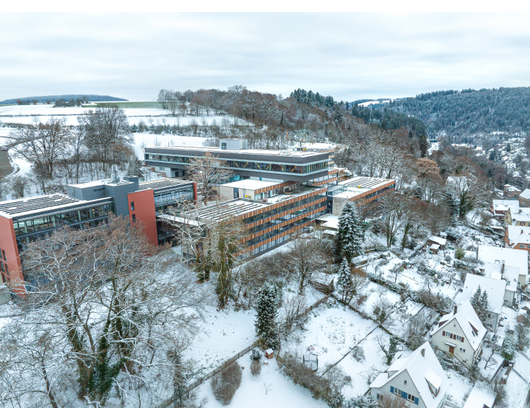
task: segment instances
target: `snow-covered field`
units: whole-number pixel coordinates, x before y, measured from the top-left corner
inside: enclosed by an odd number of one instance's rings
[[[80,107],[54,108],[53,105],[41,104],[36,105],[6,106],[0,107],[0,123],[11,123],[28,124],[36,122],[45,122],[51,118],[64,119],[67,125],[75,126],[78,125],[78,117],[90,110],[95,110],[98,108],[90,107]],[[170,111],[158,108],[122,108],[127,117],[130,125],[136,124],[137,125],[141,122],[148,125],[181,125],[181,126],[194,124],[203,125],[227,125],[236,123],[239,125],[250,125],[243,120],[229,116],[210,115],[190,116],[172,116]]]

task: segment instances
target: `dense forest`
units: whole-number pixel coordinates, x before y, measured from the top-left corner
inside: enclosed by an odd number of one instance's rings
[[[530,128],[530,87],[502,88],[496,89],[488,89],[472,90],[474,89],[440,91],[418,95],[414,98],[410,98],[390,102],[385,109],[400,112],[422,120],[426,124],[430,135],[435,137],[441,134],[463,141],[471,141],[474,135],[483,133],[502,132],[509,134],[528,132]]]

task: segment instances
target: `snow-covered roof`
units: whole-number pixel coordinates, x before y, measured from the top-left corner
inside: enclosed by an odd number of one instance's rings
[[[325,214],[325,215],[318,218],[316,219],[321,222],[322,222],[322,224],[325,228],[329,229],[338,230],[338,224],[340,216],[329,214]]]
[[[509,243],[514,245],[521,244],[530,244],[530,227],[522,226],[507,226],[507,234]]]
[[[519,197],[521,197],[525,199],[530,199],[530,189],[525,189],[520,195]]]
[[[445,246],[447,241],[447,239],[442,238],[438,236],[431,236],[428,240],[436,243],[442,246]]]
[[[512,212],[512,220],[518,222],[530,222],[530,208],[523,208],[519,207],[519,212],[514,214]]]
[[[514,292],[517,290],[517,286],[519,273],[519,269],[516,267],[502,266],[502,264],[486,263],[484,266],[485,272],[485,276],[494,279],[501,280],[501,279],[506,281],[506,289]]]
[[[380,374],[371,384],[369,388],[380,388],[384,386],[403,372],[407,371],[427,409],[428,408],[437,408],[444,397],[449,386],[449,380],[446,375],[429,343],[426,342],[406,358],[398,359],[390,366],[386,372]]]
[[[459,298],[460,302],[471,300],[473,295],[480,286],[482,292],[487,291],[489,306],[490,311],[501,315],[504,301],[506,282],[503,280],[480,276],[468,273],[464,285],[463,290],[457,299]]]
[[[239,188],[243,189],[252,190],[256,190],[265,188],[281,184],[283,181],[277,181],[273,182],[257,180],[249,179],[245,179],[247,180],[242,180],[224,184],[220,185],[223,187]]]
[[[519,268],[519,274],[524,275],[528,275],[528,253],[527,251],[483,245],[479,245],[477,253],[478,258],[485,263],[495,263],[499,264],[504,262],[506,266],[515,267]]]
[[[519,202],[516,200],[492,200],[492,206],[494,215],[495,214],[501,213],[503,214],[507,212],[509,208],[510,209],[512,214],[518,213],[519,209]]]
[[[520,191],[519,189],[513,186],[506,184],[504,188],[505,191]]]
[[[455,311],[442,317],[437,325],[430,334],[432,336],[441,330],[443,326],[455,320],[460,326],[463,332],[471,346],[475,351],[478,349],[487,331],[478,317],[470,302],[469,301],[465,301],[458,306]]]
[[[496,397],[496,393],[492,390],[486,386],[481,384],[477,383],[473,388],[467,399],[465,404],[463,408],[492,408]]]

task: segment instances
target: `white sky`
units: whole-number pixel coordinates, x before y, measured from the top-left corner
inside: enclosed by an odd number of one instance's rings
[[[95,13],[0,13],[0,100],[51,94],[105,94],[133,100],[155,100],[161,88],[182,91],[201,88],[225,89],[236,84],[246,85],[248,89],[286,95],[297,88],[310,89],[340,100],[394,98],[443,89],[481,88],[530,86],[530,13],[396,13],[397,7],[378,2],[381,10],[391,10],[388,14],[366,13],[115,13],[111,14]],[[92,4],[94,10],[123,10],[99,0]],[[227,10],[248,10],[248,3],[239,9],[237,3],[226,3]],[[454,2],[455,9],[475,10],[464,2]],[[205,3],[204,10],[214,10],[221,3]],[[48,10],[67,10],[54,3]],[[287,1],[285,10],[296,10],[295,6]],[[405,4],[404,10],[414,10],[411,4]],[[156,1],[151,10],[160,9]],[[280,1],[272,5],[279,11]],[[136,10],[134,4],[126,10]]]

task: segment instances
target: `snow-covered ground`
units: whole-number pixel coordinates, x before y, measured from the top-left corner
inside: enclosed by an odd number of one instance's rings
[[[236,123],[239,125],[250,125],[243,120],[230,116],[208,115],[192,116],[188,115],[184,116],[172,116],[170,111],[158,108],[121,108],[127,117],[130,125],[142,123],[149,125],[179,125],[181,126],[194,124],[203,125],[228,125]],[[0,107],[0,123],[9,123],[28,124],[36,122],[45,122],[51,118],[62,119],[69,125],[74,126],[78,125],[78,117],[87,111],[98,109],[93,107],[78,107],[54,108],[53,105],[41,104],[36,105],[29,105],[19,106],[17,105]]]

